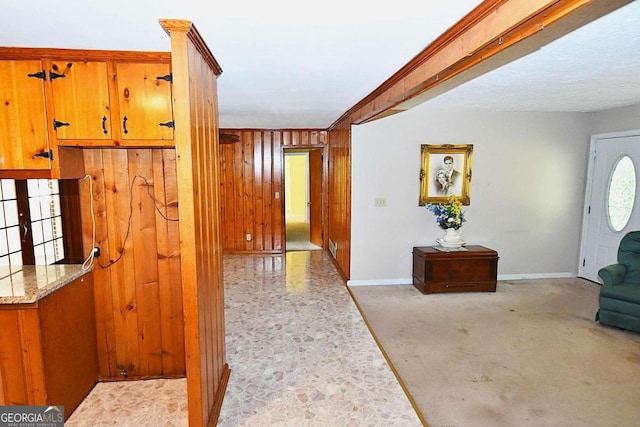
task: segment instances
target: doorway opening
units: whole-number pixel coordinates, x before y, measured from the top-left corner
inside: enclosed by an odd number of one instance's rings
[[[322,149],[285,149],[284,156],[284,203],[286,240],[285,245],[286,251],[311,250],[322,250]]]

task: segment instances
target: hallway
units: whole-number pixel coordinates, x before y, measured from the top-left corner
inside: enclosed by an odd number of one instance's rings
[[[423,425],[374,340],[326,251],[294,251],[283,255],[228,255],[224,257],[226,335],[227,359],[231,369],[231,375],[218,426],[418,426]],[[66,426],[138,425],[187,426],[185,379],[99,383],[67,422]]]
[[[291,251],[322,250],[322,247],[311,243],[310,238],[310,224],[302,222],[288,222],[285,224],[286,228],[286,251]]]
[[[420,421],[376,344],[326,252],[322,251],[295,251],[282,256],[225,256],[225,309],[227,333],[227,356],[232,372],[219,424],[223,426],[366,426],[421,426]]]

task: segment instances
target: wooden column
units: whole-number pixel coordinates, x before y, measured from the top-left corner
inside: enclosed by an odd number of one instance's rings
[[[217,93],[216,80],[222,71],[192,22],[183,20],[160,20],[171,39],[173,86],[173,98],[179,203],[181,268],[183,299],[189,422],[190,426],[216,425],[230,373],[225,354],[225,342],[220,208]]]

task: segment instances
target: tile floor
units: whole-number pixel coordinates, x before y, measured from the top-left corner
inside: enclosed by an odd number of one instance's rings
[[[326,252],[322,251],[297,251],[275,256],[258,256],[230,255],[225,257],[225,308],[227,339],[227,359],[232,371],[218,426],[422,426],[421,421],[374,340]],[[99,384],[67,422],[67,426],[133,425],[186,426],[186,380],[174,380],[156,380]]]

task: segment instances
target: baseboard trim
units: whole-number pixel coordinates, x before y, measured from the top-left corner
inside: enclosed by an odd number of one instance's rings
[[[524,273],[521,274],[497,275],[497,281],[527,280],[532,279],[543,279],[566,278],[575,278],[577,277],[576,273]],[[347,280],[347,286],[351,287],[360,286],[382,286],[405,285],[413,284],[412,278],[399,278],[395,279],[381,279],[359,280]]]
[[[347,286],[357,286],[380,285],[403,285],[412,284],[413,282],[412,278],[405,278],[401,279],[384,279],[362,280],[347,280]]]
[[[575,278],[577,277],[576,273],[526,273],[524,274],[498,275],[497,279],[498,281],[517,280],[540,279],[568,278]]]

